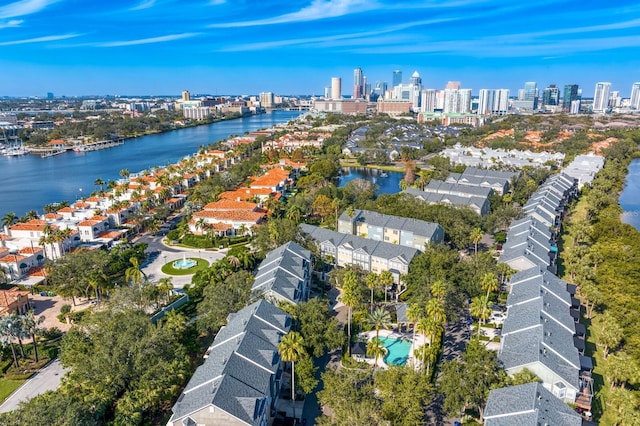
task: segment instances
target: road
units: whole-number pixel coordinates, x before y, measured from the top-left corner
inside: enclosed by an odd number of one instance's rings
[[[171,277],[175,289],[182,289],[186,285],[191,283],[192,275],[176,276],[172,276],[165,274],[161,271],[162,266],[169,262],[187,257],[196,257],[206,259],[210,264],[223,258],[227,254],[227,249],[214,251],[201,249],[192,249],[180,247],[171,247],[164,244],[163,241],[164,236],[157,234],[146,233],[133,240],[136,243],[145,243],[148,245],[146,253],[152,255],[149,260],[142,265],[142,270],[150,281],[157,281],[162,278]]]
[[[16,409],[21,402],[25,402],[36,396],[44,393],[49,390],[53,390],[57,389],[65,372],[57,358],[35,374],[13,393],[0,405],[0,412],[4,413]]]

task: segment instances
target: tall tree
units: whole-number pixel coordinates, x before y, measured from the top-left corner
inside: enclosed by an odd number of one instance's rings
[[[31,337],[34,350],[34,359],[36,363],[39,361],[39,358],[37,346],[37,335],[41,332],[40,325],[45,321],[45,317],[43,316],[36,318],[33,310],[29,310],[23,317],[23,326],[25,330]]]
[[[489,319],[491,310],[489,304],[489,300],[484,296],[477,296],[472,299],[470,306],[470,314],[474,317],[479,318],[478,327],[478,338],[480,335],[482,326],[487,319]]]
[[[344,305],[348,308],[347,322],[348,344],[348,353],[350,356],[351,340],[351,323],[353,308],[357,306],[360,302],[360,294],[357,275],[353,270],[349,270],[344,275],[341,290],[340,299]]]
[[[598,316],[594,322],[594,326],[598,332],[598,338],[597,342],[602,346],[603,352],[603,357],[606,359],[609,353],[610,349],[618,346],[623,337],[623,331],[618,322],[609,311],[605,311],[602,315]]]
[[[489,299],[490,294],[499,290],[499,285],[498,280],[494,273],[489,272],[484,274],[481,279],[480,283],[480,287],[482,290],[486,290],[487,293],[486,298]]]
[[[370,308],[371,312],[373,310],[374,300],[374,291],[379,285],[379,276],[375,272],[371,272],[366,276],[365,281],[366,286],[370,289]]]
[[[413,331],[413,340],[415,343],[416,327],[419,320],[424,317],[424,310],[420,305],[416,304],[412,304],[408,307],[406,315],[408,319],[412,322],[413,326],[412,325]]]
[[[388,288],[389,288],[393,285],[394,281],[393,275],[392,274],[389,270],[385,270],[380,273],[379,278],[380,286],[384,289],[385,299],[385,304],[387,301],[387,294]]]
[[[481,228],[474,228],[471,232],[470,236],[469,237],[470,241],[474,244],[474,253],[477,258],[478,247],[478,244],[481,240],[484,234]]]
[[[367,356],[374,358],[374,367],[377,367],[377,361],[379,357],[384,356],[385,352],[384,346],[379,338],[375,337],[376,338],[371,339],[367,342],[366,351]]]
[[[389,312],[382,307],[378,307],[370,313],[368,314],[367,321],[376,331],[376,339],[379,339],[379,332],[381,328],[387,328],[391,326],[391,316]]]
[[[140,285],[145,278],[146,280],[146,274],[142,271],[140,267],[138,257],[132,256],[129,260],[131,266],[125,270],[125,279],[129,282],[135,285]]]
[[[291,331],[283,336],[278,345],[278,351],[281,357],[284,362],[291,362],[291,397],[293,404],[293,417],[296,418],[295,407],[295,363],[305,355],[304,346],[304,342],[301,335],[297,332]]]

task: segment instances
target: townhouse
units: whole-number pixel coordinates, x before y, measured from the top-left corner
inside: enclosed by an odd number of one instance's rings
[[[255,279],[252,285],[252,291],[253,297],[262,297],[273,303],[282,302],[295,304],[308,300],[311,281],[312,267],[312,255],[310,251],[305,249],[295,242],[289,242],[269,252],[258,268],[255,274]]]
[[[469,208],[481,216],[486,215],[490,213],[490,205],[488,197],[467,196],[468,197],[451,194],[438,193],[422,191],[415,188],[408,188],[403,192],[429,204],[443,204],[458,207]]]
[[[579,302],[574,298],[575,286],[569,285],[544,268],[536,267],[515,274],[510,281],[511,289],[507,301],[507,315],[503,326],[501,345],[498,357],[508,374],[514,374],[526,368],[536,374],[541,380],[543,386],[559,399],[589,409],[591,405],[592,389],[591,371],[592,367],[591,360],[580,353],[584,351],[584,334],[576,328],[579,317]]]
[[[201,235],[211,230],[218,235],[244,235],[251,232],[252,227],[262,222],[266,216],[266,210],[260,208],[258,204],[246,201],[237,201],[226,199],[222,199],[205,205],[202,210],[194,213],[192,219],[189,224],[189,228],[191,232],[197,235]]]
[[[383,271],[390,271],[397,285],[400,281],[400,276],[407,273],[413,257],[419,253],[418,249],[371,239],[349,234],[345,234],[306,224],[300,224],[301,231],[312,239],[318,246],[322,255],[331,257],[333,263],[338,266],[359,265],[364,271],[379,273]]]
[[[490,188],[498,195],[504,195],[509,191],[511,181],[519,176],[519,172],[510,172],[481,169],[473,167],[467,167],[463,173],[450,173],[445,182],[455,184],[466,186]]]
[[[444,229],[438,224],[415,219],[393,216],[365,210],[355,210],[353,216],[349,216],[345,210],[338,220],[338,232],[348,234],[360,236],[374,240],[397,244],[422,250],[429,244],[436,243],[442,243],[444,239]]]
[[[577,155],[571,163],[564,169],[564,173],[578,181],[578,188],[580,189],[585,185],[590,185],[598,171],[604,167],[604,157],[591,153],[587,155]]]
[[[274,414],[278,409],[280,392],[283,384],[283,370],[281,358],[278,352],[278,344],[282,336],[290,330],[292,320],[290,316],[272,304],[264,300],[260,300],[237,312],[230,314],[226,325],[221,328],[207,352],[205,362],[197,369],[172,408],[172,415],[166,426],[204,425],[213,426],[265,426],[273,421]]]
[[[545,387],[538,383],[530,383],[521,385],[505,387],[491,391],[483,414],[485,426],[535,426],[539,425],[558,426],[582,426],[582,420],[578,414],[548,391]]]

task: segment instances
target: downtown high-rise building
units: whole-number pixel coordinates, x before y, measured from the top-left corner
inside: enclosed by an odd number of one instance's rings
[[[398,86],[398,85],[402,84],[402,71],[398,70],[394,70],[393,72],[392,83],[392,87]]]
[[[509,106],[509,89],[480,89],[479,96],[477,114],[480,115],[503,115],[507,114]]]
[[[630,108],[637,110],[640,110],[640,82],[636,82],[632,84],[630,103]]]
[[[444,100],[443,113],[461,113],[463,114],[471,112],[471,89],[454,89],[446,88],[444,91]]]
[[[433,113],[438,107],[437,102],[437,91],[434,89],[425,89],[421,91],[420,111],[429,113]]]
[[[611,83],[609,82],[598,82],[595,86],[594,97],[592,109],[593,112],[605,112],[608,108],[610,95]]]
[[[354,69],[354,80],[352,96],[353,99],[360,99],[364,97],[364,77],[362,69],[358,67]]]
[[[578,100],[578,94],[579,86],[576,84],[568,84],[564,86],[562,106],[564,112],[570,112],[571,110],[572,102]]]
[[[543,90],[542,101],[542,106],[558,106],[560,102],[559,103],[560,97],[560,90],[555,84],[551,84]]]
[[[331,82],[331,99],[336,100],[338,100],[342,98],[341,78],[339,77],[332,77]]]

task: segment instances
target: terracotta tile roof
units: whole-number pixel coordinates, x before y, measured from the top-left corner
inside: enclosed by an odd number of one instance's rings
[[[50,140],[48,143],[48,145],[60,145],[60,144],[64,145],[65,143],[66,142],[62,139],[53,139],[55,140]]]
[[[76,209],[72,207],[68,206],[70,207],[65,207],[58,210],[57,213],[71,213],[75,211],[76,211]]]
[[[48,213],[44,215],[45,219],[55,220],[57,219],[61,219],[63,216],[59,214],[55,213]]]
[[[77,202],[73,204],[77,208],[89,208],[91,207],[88,203],[82,202]]]
[[[239,201],[227,199],[221,199],[221,200],[214,202],[208,204],[203,207],[204,210],[247,210],[251,211],[257,209],[257,204],[255,203],[244,201]]]
[[[181,200],[181,198],[170,198],[165,202],[168,203],[173,203],[180,202]]]
[[[12,287],[11,289],[5,290],[0,290],[0,307],[7,308],[7,302],[9,302],[9,306],[14,303],[20,300],[20,298],[27,296],[28,297],[31,291],[25,290],[21,290],[17,287]]]
[[[235,200],[240,199],[245,200],[261,195],[269,195],[273,192],[268,188],[245,188],[241,189],[237,189],[233,191],[227,191],[220,194],[219,197],[220,199]]]
[[[90,202],[100,202],[104,199],[102,197],[92,196],[88,198],[87,197],[85,201]]]
[[[108,217],[100,215],[94,215],[94,216],[90,218],[90,220],[97,221],[103,221],[108,220]]]
[[[42,231],[48,223],[42,220],[41,220],[32,220],[25,223],[19,223],[12,225],[9,229],[12,231]],[[51,226],[52,229],[56,229],[58,228],[52,225]]]
[[[0,263],[17,263],[26,259],[26,257],[25,256],[10,254],[11,255],[2,256],[4,257],[0,258]]]
[[[40,247],[36,247],[38,246],[34,247],[25,247],[19,250],[19,253],[22,254],[30,254],[30,255],[42,252],[44,250]]]
[[[99,223],[99,221],[87,220],[85,220],[77,224],[78,227],[91,227]]]
[[[98,234],[98,238],[113,239],[121,237],[126,231],[122,230],[118,231],[104,231]]]
[[[46,277],[47,275],[46,270],[44,267],[36,266],[35,267],[31,267],[27,272],[28,277],[29,276],[35,276]]]
[[[212,219],[216,219],[220,221],[234,221],[253,222],[257,222],[266,215],[261,212],[255,212],[242,210],[240,211],[202,211],[194,213],[193,216],[199,218]]]
[[[9,249],[5,247],[0,247],[0,256],[2,256],[10,251],[9,250]]]
[[[10,237],[8,235],[4,234],[0,234],[0,241],[9,239]]]

